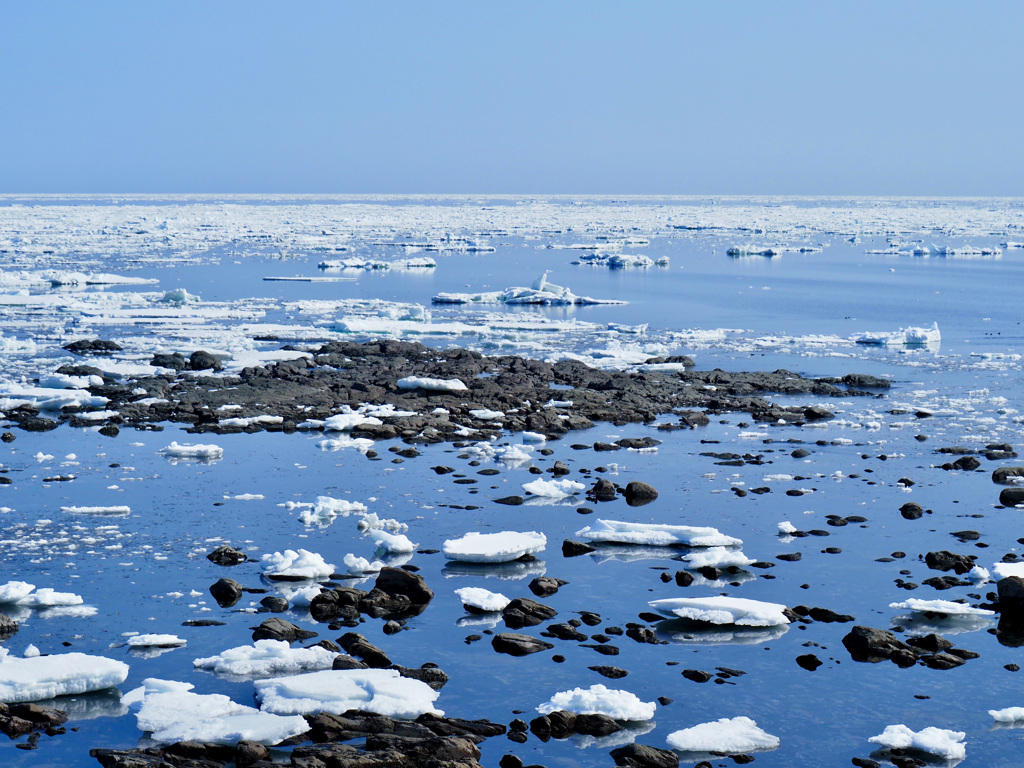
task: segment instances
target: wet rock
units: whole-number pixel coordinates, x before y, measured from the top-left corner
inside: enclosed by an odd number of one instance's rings
[[[592,671],[594,671],[603,676],[610,679],[619,679],[628,675],[628,671],[617,667],[604,665],[598,665],[587,667]]]
[[[624,438],[616,441],[616,444],[623,448],[639,450],[644,449],[651,448],[661,444],[661,441],[647,436],[640,438]]]
[[[922,655],[919,660],[923,665],[933,669],[946,670],[961,666],[965,663],[965,660],[958,656],[948,653],[941,652],[939,653]]]
[[[805,654],[796,657],[796,663],[802,668],[809,671],[814,671],[823,663],[813,654]]]
[[[834,418],[834,414],[821,406],[811,406],[803,410],[803,415],[806,420],[811,421],[824,420]]]
[[[94,339],[96,340],[78,340],[62,346],[62,348],[76,355],[107,355],[113,352],[122,350],[122,347],[114,341],[108,340]]]
[[[235,768],[252,768],[262,761],[269,761],[271,756],[268,748],[262,744],[254,741],[242,740],[235,745],[235,752],[234,756]]]
[[[1000,579],[997,583],[997,591],[1001,616],[1010,621],[1024,623],[1024,578],[1016,576],[1010,576]]]
[[[207,559],[218,565],[225,566],[233,566],[247,561],[248,557],[242,552],[227,545],[222,545],[206,555]]]
[[[639,643],[646,644],[658,644],[659,641],[655,632],[649,628],[643,627],[631,627],[626,630],[625,635],[630,638]]]
[[[492,637],[492,646],[497,652],[515,656],[523,656],[554,648],[554,645],[545,641],[525,635],[513,633],[502,633]]]
[[[418,668],[410,668],[398,665],[392,665],[390,668],[398,671],[401,676],[405,678],[417,680],[426,684],[434,690],[440,690],[446,685],[449,680],[449,676],[441,669],[435,665],[428,664]]]
[[[322,589],[310,602],[310,613],[315,620],[321,622],[327,622],[338,618],[351,619],[359,618],[359,602],[369,594],[364,591],[348,587],[337,587],[333,589]]]
[[[908,638],[907,645],[914,647],[926,652],[935,653],[947,650],[953,647],[953,643],[949,641],[937,634],[932,633],[925,636]]]
[[[340,654],[334,658],[332,665],[332,669],[336,670],[359,669],[368,669],[369,665],[351,656],[343,654]]]
[[[0,641],[8,639],[19,631],[19,623],[4,614],[0,613]]]
[[[808,610],[806,615],[815,621],[826,623],[847,623],[854,620],[853,616],[844,614],[840,614],[830,609],[818,607],[813,607]]]
[[[379,590],[392,597],[402,596],[408,598],[414,605],[425,605],[433,599],[434,593],[426,584],[425,580],[419,575],[400,568],[385,567],[381,569],[374,586],[374,590]]]
[[[289,643],[299,640],[304,640],[318,636],[317,632],[305,630],[292,623],[277,617],[273,617],[263,622],[257,627],[252,627],[253,631],[252,637],[254,641],[264,639],[284,640]]]
[[[547,597],[557,593],[561,586],[568,584],[568,582],[564,580],[546,576],[541,576],[533,579],[529,584],[529,588],[532,593],[541,597]]]
[[[642,506],[658,498],[658,493],[656,489],[646,483],[638,481],[631,481],[625,488],[624,495],[629,506]]]
[[[703,670],[687,669],[682,672],[683,677],[694,682],[701,683],[706,683],[712,679],[713,675]]]
[[[941,577],[931,577],[923,580],[922,584],[929,586],[941,591],[960,586],[971,586],[969,581],[958,579],[953,576],[943,576]]]
[[[276,596],[265,596],[260,602],[261,606],[268,611],[276,613],[281,613],[287,611],[289,607],[288,601],[282,597]]]
[[[802,555],[799,551],[794,553],[784,553],[777,556],[776,555],[776,559],[787,562],[796,562],[802,560]]]
[[[149,364],[153,366],[171,369],[175,371],[181,371],[187,368],[188,364],[183,355],[177,352],[172,353],[158,353],[153,355]]]
[[[571,640],[581,642],[587,640],[588,636],[580,632],[574,627],[568,624],[554,624],[548,626],[543,634],[563,640]]]
[[[686,571],[677,571],[674,576],[675,583],[681,587],[686,587],[691,585],[695,579],[693,575]]]
[[[918,504],[914,502],[907,502],[901,506],[899,510],[902,517],[908,520],[915,520],[921,518],[924,513],[923,508]]]
[[[925,562],[930,569],[944,571],[952,570],[958,575],[962,575],[971,571],[974,566],[974,561],[968,556],[955,554],[948,551],[943,550],[939,551],[928,552],[925,557]]]
[[[980,467],[980,461],[973,456],[964,456],[951,463],[951,468],[956,470],[967,471],[972,471]]]
[[[0,440],[4,443],[9,443],[13,442],[16,438],[14,434],[8,431],[4,431],[0,436]]]
[[[860,625],[856,625],[842,640],[843,644],[851,655],[852,660],[872,663],[891,658],[897,652],[908,652],[916,661],[916,655],[910,647],[896,638],[892,632]]]
[[[225,608],[232,607],[240,600],[243,593],[242,587],[237,581],[226,578],[222,578],[213,584],[209,589],[210,593],[220,607]]]
[[[594,547],[585,543],[569,539],[564,539],[562,545],[562,553],[564,557],[574,557],[596,551]]]
[[[1024,478],[1024,466],[1013,466],[1011,467],[1002,467],[995,469],[992,473],[992,482],[999,484],[1010,484],[1017,482],[1014,478]]]
[[[633,743],[628,745],[611,750],[610,754],[617,766],[627,766],[627,768],[677,768],[679,764],[679,757],[672,751]]]
[[[223,366],[218,358],[212,354],[204,350],[197,350],[190,355],[189,364],[189,369],[193,371],[209,370],[218,371],[222,370]]]
[[[13,740],[28,733],[59,727],[68,720],[67,714],[62,710],[42,706],[32,703],[22,703],[8,704],[0,703],[0,731]]]
[[[999,503],[1004,506],[1010,507],[1018,505],[1024,504],[1024,487],[1009,487],[1002,490],[999,497]]]
[[[623,727],[614,720],[606,715],[600,714],[580,714],[576,716],[575,727],[576,733],[598,737],[605,736],[621,731]]]
[[[596,501],[611,501],[615,499],[617,495],[617,491],[613,483],[604,478],[599,478],[591,489],[587,493],[587,497]]]
[[[858,768],[881,768],[881,764],[874,760],[863,758],[855,757],[851,759],[851,763]]]
[[[494,500],[496,503],[509,506],[518,506],[523,504],[525,500],[523,496],[516,495],[512,495],[499,498]]]
[[[355,632],[349,632],[339,638],[338,643],[345,652],[361,660],[372,668],[389,668],[393,666],[391,661],[384,651],[369,642],[365,636]]]
[[[537,602],[527,598],[515,598],[502,611],[503,618],[507,627],[514,629],[530,626],[534,626],[550,619],[557,615],[557,611],[549,606]]]
[[[559,460],[554,462],[554,464],[550,471],[556,477],[568,475],[572,472],[569,467]]]
[[[794,458],[802,458],[806,457],[810,455],[810,451],[802,448],[798,448],[791,452],[791,456]]]

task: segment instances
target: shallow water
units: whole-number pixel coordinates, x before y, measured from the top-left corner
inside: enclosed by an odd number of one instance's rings
[[[981,656],[949,671],[852,662],[840,641],[852,624],[791,625],[782,635],[696,641],[663,631],[664,646],[612,638],[622,653],[612,658],[558,639],[553,650],[518,659],[493,652],[488,638],[466,644],[487,625],[458,625],[465,614],[452,590],[469,585],[531,598],[526,584],[541,572],[569,581],[549,602],[564,622],[576,611],[598,611],[605,626],[626,626],[656,598],[726,594],[793,605],[821,606],[855,616],[858,624],[887,628],[904,613],[887,606],[910,597],[977,601],[996,587],[900,590],[894,579],[918,582],[935,575],[919,557],[935,549],[974,555],[987,569],[1009,552],[1020,553],[1020,510],[995,508],[999,488],[990,481],[991,461],[975,472],[944,472],[937,447],[1009,442],[1020,451],[1023,250],[1006,250],[999,259],[956,259],[864,254],[885,244],[886,231],[853,200],[826,218],[812,200],[786,209],[784,235],[751,235],[737,229],[743,211],[764,209],[755,222],[781,216],[767,203],[738,203],[723,213],[690,201],[633,203],[627,212],[598,200],[585,211],[562,204],[544,207],[535,219],[500,202],[494,234],[479,235],[485,204],[388,201],[373,204],[366,220],[392,209],[395,219],[352,231],[360,256],[393,258],[395,249],[372,245],[385,229],[421,242],[444,230],[477,235],[498,249],[492,254],[435,254],[436,270],[361,273],[353,283],[265,283],[265,276],[320,275],[319,260],[347,256],[296,247],[297,235],[324,229],[325,211],[289,204],[289,214],[265,224],[280,240],[273,248],[228,242],[282,201],[266,207],[241,207],[191,264],[160,265],[170,250],[92,245],[43,254],[46,237],[76,241],[38,216],[75,221],[72,208],[0,209],[6,262],[20,269],[75,268],[157,278],[156,286],[124,286],[86,293],[125,294],[185,287],[205,300],[264,310],[263,322],[317,325],[325,335],[336,313],[304,314],[292,302],[354,298],[426,304],[437,291],[493,290],[529,283],[542,270],[577,294],[629,300],[625,307],[437,309],[434,320],[486,312],[592,323],[572,332],[427,337],[426,342],[540,356],[624,349],[692,353],[700,368],[791,370],[815,376],[860,372],[893,377],[887,397],[827,400],[837,420],[814,426],[739,426],[750,419],[738,413],[691,432],[603,424],[549,444],[555,454],[532,462],[544,469],[560,459],[588,486],[600,474],[621,484],[640,479],[659,489],[659,500],[641,508],[573,499],[550,505],[509,507],[493,504],[536,476],[490,461],[473,468],[452,445],[432,446],[398,464],[383,442],[376,462],[352,450],[324,451],[318,434],[186,435],[176,423],[157,433],[124,430],[115,439],[67,426],[0,445],[0,465],[15,482],[0,488],[0,536],[5,548],[4,577],[80,594],[96,614],[76,617],[29,610],[5,647],[18,654],[31,642],[46,654],[74,650],[125,660],[132,668],[123,692],[150,676],[193,682],[200,693],[220,692],[250,704],[253,685],[194,671],[191,660],[250,642],[251,628],[268,616],[218,608],[206,588],[223,575],[262,588],[258,563],[219,568],[204,556],[222,542],[258,555],[302,546],[339,565],[346,552],[369,558],[372,548],[348,517],[323,528],[303,526],[285,504],[325,495],[367,503],[370,512],[404,521],[418,547],[434,549],[467,531],[540,530],[549,547],[524,573],[453,567],[439,553],[412,558],[436,596],[427,610],[391,637],[369,618],[358,630],[406,667],[436,662],[452,677],[436,703],[451,716],[509,722],[520,709],[526,721],[556,691],[603,682],[647,699],[671,697],[637,741],[661,747],[674,729],[744,714],[782,740],[779,750],[757,754],[757,764],[841,766],[872,751],[867,740],[893,722],[966,731],[967,765],[1018,765],[1023,730],[994,728],[986,710],[1021,705],[1021,675],[1003,668],[1021,657],[983,627],[946,637]],[[622,549],[563,559],[559,543],[596,518],[712,526],[744,540],[744,553],[761,561],[799,550],[802,560],[750,571],[749,581],[681,588],[658,577],[683,569],[676,550]],[[33,293],[62,296],[67,307],[32,309],[0,303],[4,342],[37,340],[35,350],[8,344],[4,377],[32,376],[70,361],[59,345],[80,337],[131,338],[127,355],[162,346],[192,350],[245,336],[236,323],[208,319],[200,329],[141,331],[133,319],[107,326],[81,316],[74,294],[44,289]],[[987,245],[1022,238],[1020,203],[989,201],[881,207],[900,239]],[[64,702],[78,731],[41,740],[35,752],[0,744],[6,766],[93,765],[88,748],[135,746],[142,735],[110,694]],[[669,267],[618,271],[570,264],[581,252],[540,247],[593,241],[596,234],[618,235],[631,217],[651,244],[622,250],[672,259]],[[542,743],[533,737],[521,746],[497,736],[481,745],[486,766],[508,751],[544,765],[607,765],[609,744],[575,739]],[[847,343],[853,334],[935,322],[944,335],[938,348],[874,348]],[[188,646],[147,658],[127,650],[125,632],[167,632],[186,639]],[[171,462],[156,452],[172,441],[220,444],[225,456],[216,462]],[[725,250],[749,242],[824,245],[823,252],[732,259]],[[664,440],[655,452],[575,450],[569,446],[645,434]],[[209,209],[195,205],[159,209],[189,222],[188,242],[202,242]],[[665,222],[695,211],[731,226],[710,232],[669,231]],[[690,682],[682,669],[746,671],[726,684]],[[130,515],[101,517],[61,512],[61,506],[128,505]],[[720,466],[706,451],[763,454],[764,465]],[[831,535],[783,541],[775,533],[781,520]],[[462,486],[429,470],[445,463],[479,482]],[[600,663],[623,667],[630,675],[612,682],[586,668]],[[302,611],[284,617],[334,640],[336,636]],[[903,520],[897,509],[908,500],[933,511],[918,521]],[[837,528],[826,525],[826,515],[862,515],[868,522]],[[793,659],[811,651],[825,663],[813,673],[799,668]],[[608,324],[649,325],[646,335],[609,333]],[[771,486],[770,494],[736,497],[734,487]],[[224,620],[223,627],[182,627],[193,617]],[[960,543],[950,531],[978,530],[980,541]],[[846,241],[858,219],[865,226],[859,243]],[[812,454],[796,460],[790,441],[800,441]],[[116,214],[99,204],[89,220]],[[771,475],[802,475],[804,480],[764,480]],[[897,550],[907,557],[877,563]],[[493,465],[500,475],[474,474]]]

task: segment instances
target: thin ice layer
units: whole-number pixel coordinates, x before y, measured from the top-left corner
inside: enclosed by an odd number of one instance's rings
[[[888,725],[879,736],[872,737],[867,740],[888,749],[916,749],[949,760],[963,760],[966,754],[965,744],[961,743],[965,740],[966,733],[932,727],[927,727],[917,732],[902,724]]]
[[[667,744],[675,750],[694,752],[709,752],[742,753],[759,750],[770,750],[778,748],[780,744],[779,738],[764,731],[751,718],[740,716],[704,723],[671,733],[667,738]]]
[[[627,721],[646,721],[653,717],[657,706],[655,702],[644,702],[631,692],[608,688],[601,684],[595,684],[586,689],[578,688],[557,693],[547,702],[536,708],[542,715],[561,710],[582,714],[602,714],[616,720]]]
[[[34,701],[101,690],[121,684],[127,677],[130,668],[125,663],[103,657],[77,653],[59,654],[26,658],[9,657],[7,649],[0,648],[0,702],[11,703]]]
[[[433,703],[440,694],[421,681],[401,677],[395,669],[349,669],[345,670],[328,670],[255,682],[255,697],[263,711],[286,715],[326,712],[340,714],[350,709],[358,709],[396,718],[413,719],[426,712],[443,715],[442,711],[434,708]]]
[[[542,551],[546,545],[546,537],[543,533],[503,531],[495,533],[483,534],[476,532],[471,532],[458,539],[444,541],[443,551],[447,559],[481,563],[497,563],[514,561],[524,555]]]
[[[682,545],[695,547],[732,546],[742,546],[742,540],[723,534],[715,528],[677,525],[649,524],[597,519],[595,523],[576,532],[576,536],[589,541],[658,546]]]
[[[664,615],[721,625],[754,626],[781,626],[789,623],[789,619],[784,615],[785,605],[734,597],[714,596],[703,598],[670,598],[652,601],[648,605]]]

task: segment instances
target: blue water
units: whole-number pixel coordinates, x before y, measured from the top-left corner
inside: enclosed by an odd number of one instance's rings
[[[77,619],[30,612],[5,647],[17,655],[31,642],[46,654],[73,650],[121,659],[132,667],[124,692],[151,676],[193,682],[198,693],[220,692],[251,704],[252,685],[193,671],[192,659],[251,642],[251,628],[268,616],[218,608],[206,589],[222,575],[263,588],[257,562],[221,569],[204,556],[222,542],[258,555],[302,546],[337,564],[348,551],[368,558],[372,548],[348,517],[323,528],[305,528],[284,502],[312,502],[319,494],[365,502],[371,512],[405,522],[420,548],[434,548],[468,531],[539,530],[549,539],[534,573],[519,580],[460,574],[435,553],[412,559],[436,595],[429,608],[391,637],[371,618],[358,629],[403,666],[437,663],[452,677],[436,704],[453,717],[529,720],[554,692],[601,683],[631,691],[647,701],[669,696],[640,742],[663,748],[670,732],[722,717],[748,716],[782,741],[779,750],[757,754],[758,766],[843,766],[872,752],[867,740],[894,722],[966,731],[967,766],[1019,766],[1022,729],[994,729],[986,710],[1021,705],[1021,677],[1003,666],[1021,661],[1020,649],[1003,647],[986,628],[947,637],[981,656],[949,671],[852,662],[840,641],[852,624],[793,625],[781,636],[759,642],[638,644],[625,637],[612,639],[622,652],[612,658],[558,639],[553,650],[518,659],[493,652],[488,638],[467,644],[465,638],[485,627],[456,625],[464,613],[452,590],[468,585],[530,598],[527,582],[541,572],[570,582],[547,601],[565,622],[577,611],[596,611],[606,626],[626,626],[656,598],[720,593],[793,605],[821,606],[856,616],[856,623],[887,629],[901,613],[888,604],[909,598],[977,600],[996,587],[900,590],[893,580],[921,581],[933,575],[919,558],[932,549],[974,554],[985,568],[1021,547],[1020,511],[995,508],[999,488],[990,481],[991,461],[972,473],[944,472],[933,449],[950,444],[1020,443],[1022,321],[1019,293],[1024,275],[1024,251],[1008,251],[998,260],[925,259],[864,254],[886,241],[869,237],[854,245],[835,234],[823,252],[730,260],[724,253],[736,234],[664,235],[625,251],[671,258],[669,269],[614,271],[569,264],[578,252],[535,247],[590,240],[571,232],[538,240],[491,236],[496,253],[436,255],[436,271],[362,274],[355,283],[269,283],[265,275],[317,275],[322,253],[296,251],[285,262],[258,249],[239,256],[218,245],[196,265],[167,268],[147,262],[131,274],[159,278],[159,291],[181,286],[209,301],[267,297],[275,301],[352,297],[426,303],[435,292],[492,290],[529,283],[541,270],[579,294],[628,300],[625,306],[511,310],[601,323],[650,324],[649,335],[683,329],[743,329],[722,342],[691,350],[701,368],[795,370],[814,376],[861,372],[892,376],[895,385],[885,399],[847,398],[824,402],[840,419],[819,429],[773,426],[750,438],[747,414],[732,414],[694,431],[661,432],[639,425],[617,428],[604,424],[549,445],[556,453],[533,461],[545,469],[560,459],[588,486],[598,474],[578,471],[617,464],[607,476],[619,484],[643,479],[661,492],[657,502],[635,509],[620,501],[593,505],[595,516],[577,514],[582,498],[547,506],[508,507],[491,503],[536,477],[492,462],[473,467],[449,444],[422,448],[422,456],[395,464],[387,442],[375,446],[382,460],[373,462],[353,451],[323,451],[317,434],[186,435],[176,423],[157,433],[123,430],[116,439],[68,426],[42,435],[15,430],[17,441],[0,445],[0,465],[15,482],[0,489],[0,539],[5,540],[4,578],[77,593],[98,613]],[[560,543],[596,517],[646,522],[710,525],[744,540],[744,553],[760,561],[800,550],[800,562],[780,562],[738,586],[679,587],[658,577],[683,568],[671,549],[642,558],[561,557]],[[2,765],[87,767],[90,747],[135,747],[142,735],[111,693],[67,701],[77,731],[41,740],[35,752],[0,743]],[[485,766],[509,752],[546,766],[608,765],[608,747],[572,740],[542,743],[533,736],[522,746],[497,736],[481,745]],[[813,346],[800,338],[825,334],[841,336],[936,322],[943,331],[938,350]],[[135,655],[124,646],[126,632],[177,633],[188,645],[150,659]],[[173,441],[220,444],[225,458],[211,463],[171,463],[156,452]],[[569,445],[647,434],[664,441],[655,453],[579,451]],[[717,666],[745,670],[729,684],[695,684],[679,674],[689,667],[713,672]],[[770,465],[719,467],[704,451],[762,453]],[[62,505],[130,505],[131,515],[99,518],[61,512]],[[775,534],[780,520],[832,534],[781,542]],[[459,486],[429,469],[443,462],[480,482]],[[934,511],[918,521],[903,520],[897,509],[908,500]],[[837,528],[825,526],[827,514],[863,515],[868,523]],[[630,675],[612,682],[587,669],[600,663],[623,667]],[[729,485],[741,482],[748,488],[769,484],[772,494],[735,497]],[[799,668],[793,659],[811,651],[825,663],[813,673]],[[301,611],[284,617],[336,640]],[[919,406],[937,412],[931,420],[887,412]],[[223,627],[182,627],[195,617],[223,620]],[[960,543],[949,532],[977,529],[980,542]],[[795,460],[789,440],[801,440],[812,455]],[[899,549],[908,555],[887,564],[875,561]],[[763,480],[773,474],[803,475],[806,480]],[[55,474],[75,474],[71,482],[43,482]],[[786,488],[815,489],[800,498],[785,495]],[[502,470],[492,478],[474,473],[491,465]],[[910,492],[895,484],[903,476],[916,481]],[[261,500],[236,500],[238,494],[263,494]]]

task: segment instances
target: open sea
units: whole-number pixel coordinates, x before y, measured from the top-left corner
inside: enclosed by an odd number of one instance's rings
[[[82,596],[81,606],[0,606],[21,627],[1,646],[18,657],[31,645],[46,655],[74,651],[125,661],[131,668],[124,686],[48,703],[69,711],[68,731],[19,750],[26,738],[0,741],[0,766],[97,766],[88,750],[151,744],[119,696],[151,678],[181,681],[251,706],[254,683],[195,670],[192,660],[251,643],[252,627],[275,614],[334,641],[339,636],[301,609],[258,615],[260,593],[221,609],[207,589],[222,576],[284,596],[288,589],[261,578],[260,556],[302,547],[339,566],[347,553],[371,559],[374,548],[351,516],[304,526],[298,512],[321,495],[365,504],[369,512],[404,523],[418,548],[435,550],[467,532],[540,531],[548,547],[529,563],[473,569],[419,552],[408,560],[436,593],[428,608],[391,636],[372,618],[357,629],[405,667],[436,663],[451,677],[435,703],[450,717],[531,720],[554,693],[601,683],[659,703],[655,716],[609,737],[483,741],[481,763],[494,767],[506,752],[544,766],[607,766],[611,747],[632,741],[667,749],[667,735],[704,722],[746,715],[781,742],[777,749],[755,753],[757,766],[847,766],[877,748],[867,740],[892,724],[963,731],[967,766],[1021,766],[1024,722],[998,727],[988,711],[1024,705],[1023,651],[996,633],[996,618],[941,619],[889,606],[911,598],[985,604],[995,582],[935,590],[924,554],[944,550],[974,557],[984,569],[1022,558],[1023,510],[1000,506],[992,469],[1024,463],[1024,458],[985,459],[987,445],[1024,449],[1024,199],[719,198],[126,196],[0,196],[0,426],[16,438],[0,444],[2,583],[20,581]],[[62,403],[52,376],[61,365],[83,363],[123,376],[144,375],[154,352],[207,350],[224,359],[226,374],[274,357],[285,344],[312,350],[327,340],[393,338],[550,360],[573,357],[598,367],[626,369],[653,357],[686,354],[699,370],[792,371],[811,377],[869,374],[892,380],[882,397],[765,396],[783,405],[823,405],[837,418],[798,426],[760,424],[738,412],[689,431],[604,423],[545,444],[554,453],[511,464],[446,444],[418,447],[422,455],[394,463],[396,442],[378,442],[378,462],[349,447],[331,451],[321,432],[188,435],[182,423],[107,437],[91,426],[28,432],[11,425],[4,414],[27,402],[58,419]],[[721,594],[793,606],[825,607],[904,638],[934,631],[979,656],[949,670],[855,662],[840,642],[854,623],[799,622],[763,631],[687,631],[638,619],[653,599]],[[454,590],[470,586],[532,599],[527,583],[540,574],[568,582],[544,601],[563,623],[584,610],[601,614],[599,629],[639,622],[658,631],[659,645],[613,635],[616,657],[556,638],[552,650],[517,658],[495,652],[485,631],[506,632],[500,617],[468,616]],[[682,551],[664,547],[599,547],[595,553],[563,558],[560,543],[597,519],[710,526],[743,540],[744,554],[775,566],[677,586]],[[647,506],[532,497],[521,507],[496,505],[558,459],[581,481],[648,482],[660,496]],[[433,304],[438,293],[474,295],[531,285],[542,274],[578,296],[625,302],[587,305]],[[859,345],[857,337],[936,325],[942,339],[922,344]],[[173,442],[217,444],[224,455],[209,461],[175,460],[160,452]],[[570,447],[648,435],[662,441],[655,449],[603,453]],[[123,349],[108,357],[76,357],[61,348],[73,340],[114,339]],[[131,650],[127,638],[137,633],[168,633],[187,641],[171,651]],[[254,560],[229,569],[204,557],[222,543],[241,549]],[[948,446],[969,449],[982,463],[976,471],[945,470]],[[721,668],[746,673],[700,684],[680,673]],[[709,452],[759,455],[763,462],[728,466]],[[780,537],[781,521],[829,536]],[[445,464],[478,482],[464,485],[431,470]],[[930,511],[918,520],[904,519],[898,510],[911,501]],[[629,672],[611,681],[588,668],[605,663]],[[76,513],[75,507],[129,508],[122,514]],[[828,516],[862,516],[866,522],[833,527]],[[810,652],[823,663],[809,672],[794,660]],[[522,434],[506,434],[490,446],[522,443]],[[217,619],[223,626],[182,626],[195,619]],[[684,765],[709,758],[680,752]]]

